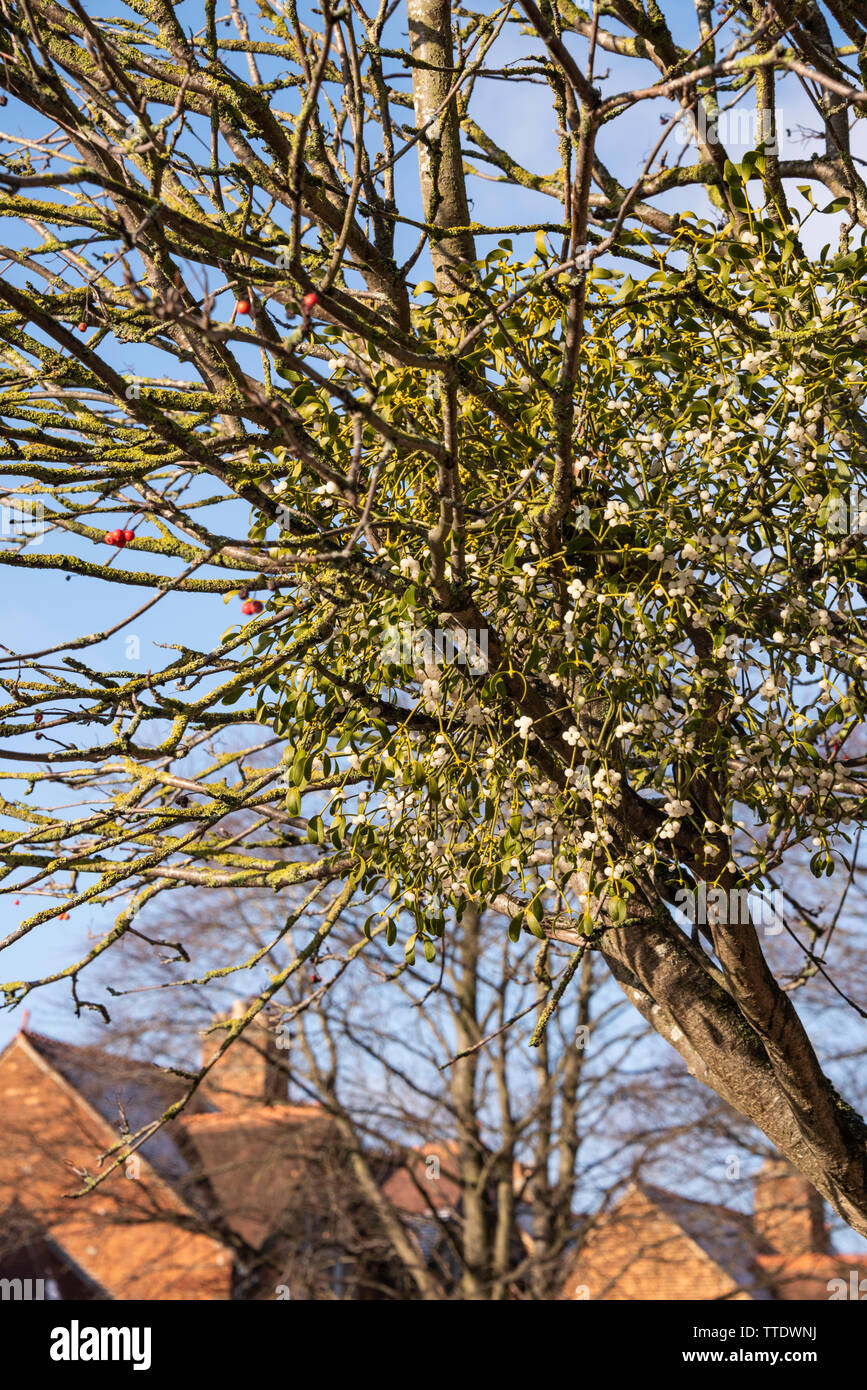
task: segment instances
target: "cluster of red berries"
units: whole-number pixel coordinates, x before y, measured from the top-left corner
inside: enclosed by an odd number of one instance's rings
[[[104,539],[106,543],[121,548],[134,539],[135,534],[132,530],[126,529],[118,529],[113,531],[106,533]]]
[[[263,611],[264,604],[257,600],[246,600],[241,607],[241,611],[244,615],[251,616],[255,615]]]

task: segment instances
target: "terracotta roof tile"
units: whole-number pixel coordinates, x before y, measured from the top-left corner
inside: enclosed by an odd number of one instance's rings
[[[189,1152],[197,1156],[198,1166],[230,1227],[255,1247],[259,1247],[303,1197],[304,1184],[313,1182],[339,1146],[332,1122],[322,1107],[281,1104],[225,1114],[204,1114],[181,1117],[179,1123],[188,1140]]]
[[[130,1131],[134,1133],[183,1096],[186,1086],[182,1079],[165,1072],[153,1064],[108,1053],[100,1047],[66,1043],[29,1030],[22,1030],[22,1034],[35,1049],[113,1129],[117,1131],[121,1118],[121,1106]],[[141,1152],[164,1179],[174,1185],[190,1176],[189,1163],[178,1143],[176,1129],[170,1125],[164,1127],[141,1147]],[[212,1108],[206,1100],[192,1097],[191,1105]]]
[[[462,1190],[456,1162],[456,1144],[447,1142],[419,1145],[398,1164],[382,1183],[383,1191],[397,1209],[407,1214],[430,1215],[432,1206],[439,1214],[452,1214],[459,1208]]]

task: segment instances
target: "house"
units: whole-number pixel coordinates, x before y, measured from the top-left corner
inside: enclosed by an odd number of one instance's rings
[[[108,1055],[103,1049],[60,1042],[24,1027],[0,1055],[0,1096],[4,1125],[0,1170],[0,1296],[105,1300],[205,1300],[293,1298],[407,1299],[415,1296],[383,1228],[380,1195],[446,1289],[458,1287],[460,1272],[452,1241],[462,1219],[462,1182],[457,1146],[451,1142],[365,1151],[367,1185],[358,1176],[353,1137],[324,1106],[289,1102],[286,1063],[272,1019],[261,1015],[214,1066],[181,1113],[153,1135],[94,1191],[76,1196],[99,1172],[100,1157],[182,1098],[187,1084],[181,1077],[148,1063]],[[562,1296],[571,1299],[825,1299],[834,1278],[856,1298],[867,1259],[831,1254],[821,1200],[803,1179],[782,1165],[766,1165],[757,1183],[752,1216],[675,1195],[647,1184],[635,1184],[586,1231]],[[530,1171],[514,1165],[516,1203],[529,1215]],[[221,1035],[210,1031],[204,1038],[203,1059],[212,1061]],[[518,1221],[528,1252],[533,1244]]]
[[[4,1151],[0,1159],[0,1279],[43,1280],[45,1297],[109,1299],[352,1298],[412,1298],[414,1290],[387,1237],[369,1183],[363,1191],[353,1164],[352,1139],[321,1104],[290,1104],[284,1040],[275,1020],[263,1011],[217,1062],[180,1114],[159,1130],[91,1194],[75,1197],[124,1133],[135,1133],[184,1096],[187,1082],[153,1064],[112,1056],[103,1049],[61,1042],[24,1027],[0,1055],[0,1101],[4,1116]],[[443,1141],[416,1147],[365,1147],[365,1160],[374,1187],[446,1289],[460,1279],[452,1237],[461,1220],[462,1193],[457,1144]],[[203,1038],[202,1062],[213,1062],[224,1033],[210,1029]],[[519,1203],[527,1183],[526,1172],[516,1165],[513,1178]]]
[[[832,1254],[822,1199],[812,1186],[783,1161],[769,1160],[756,1178],[752,1215],[745,1215],[721,1205],[685,1198],[646,1183],[633,1183],[615,1205],[591,1224],[564,1288],[563,1298],[621,1301],[739,1300],[828,1301],[841,1278],[848,1289],[852,1271],[867,1275],[866,1256]]]
[[[53,1260],[41,1262],[57,1283],[57,1260],[65,1278],[77,1281],[83,1296],[98,1299],[192,1299],[229,1297],[233,1261],[226,1245],[201,1231],[184,1184],[192,1169],[175,1133],[163,1130],[148,1146],[87,1199],[71,1197],[97,1169],[98,1156],[116,1144],[123,1122],[133,1131],[182,1094],[183,1083],[141,1063],[112,1059],[109,1065],[100,1049],[69,1046],[23,1028],[0,1055],[0,1097],[4,1118],[4,1141],[0,1158],[0,1274],[12,1278],[23,1259],[35,1260],[35,1250],[49,1242]]]
[[[347,1282],[346,1249],[363,1250],[365,1278],[375,1281],[382,1247],[372,1216],[352,1182],[345,1149],[322,1106],[289,1104],[286,1069],[269,1019],[257,1020],[220,1060],[180,1115],[158,1131],[93,1193],[75,1196],[99,1170],[99,1159],[123,1137],[154,1120],[186,1092],[184,1080],[154,1065],[107,1055],[102,1048],[71,1045],[23,1028],[0,1055],[0,1098],[4,1119],[4,1142],[0,1162],[0,1280],[44,1280],[39,1296],[121,1300],[272,1298],[293,1268],[292,1297],[331,1296]],[[203,1058],[210,1061],[221,1035],[206,1035]],[[354,1288],[352,1297],[377,1296],[371,1289]]]

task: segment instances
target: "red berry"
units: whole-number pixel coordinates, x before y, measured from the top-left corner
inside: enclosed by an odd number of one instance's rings
[[[113,545],[117,545],[120,532],[116,530],[105,533],[104,540],[106,544]]]
[[[305,311],[310,312],[318,303],[318,295],[314,292],[310,292],[304,296],[303,301],[302,300]]]
[[[245,299],[242,299],[237,302],[237,312],[242,315],[247,315],[250,313],[251,307],[249,300]]]
[[[241,612],[246,615],[255,615],[259,613],[263,610],[263,605],[260,601],[254,600],[249,600],[241,605]]]
[[[310,973],[310,981],[315,984],[321,983],[321,976],[315,971]]]
[[[21,900],[18,899],[14,900],[14,905],[18,906],[20,901]]]
[[[38,711],[33,714],[33,721],[37,724],[41,723],[43,719],[43,714]]]
[[[77,325],[78,331],[83,332],[87,331],[88,325],[85,320],[84,322],[83,320]]]
[[[120,532],[124,543],[127,543],[131,541],[135,538],[135,532],[131,530],[127,529]]]

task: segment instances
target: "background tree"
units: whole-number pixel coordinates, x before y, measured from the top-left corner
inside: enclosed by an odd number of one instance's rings
[[[597,951],[638,1010],[720,1098],[758,1125],[856,1229],[867,1232],[865,1125],[834,1087],[754,924],[718,911],[699,940],[672,908],[709,889],[729,904],[809,849],[813,874],[854,873],[849,837],[863,815],[863,757],[853,755],[864,703],[863,548],[859,524],[841,535],[834,517],[864,471],[861,384],[865,194],[849,135],[865,104],[861,5],[696,5],[696,27],[628,0],[585,11],[519,0],[483,13],[412,0],[406,46],[398,9],[272,7],[226,18],[153,0],[116,21],[90,17],[76,1],[2,0],[2,86],[28,123],[3,160],[1,213],[11,219],[1,297],[3,467],[16,505],[41,506],[53,554],[12,538],[0,560],[158,592],[134,612],[184,594],[241,599],[246,624],[206,651],[184,642],[159,672],[109,669],[94,650],[126,621],[5,659],[2,753],[14,761],[4,837],[9,890],[50,896],[7,940],[10,945],[80,905],[124,902],[106,935],[81,957],[5,987],[12,1006],[46,983],[69,978],[78,1008],[86,969],[135,925],[138,910],[173,887],[339,887],[313,938],[226,1032],[226,1047],[326,942],[350,901],[371,904],[360,942],[397,944],[438,971],[452,921],[493,907],[516,945],[535,937],[574,947],[562,985]],[[526,171],[484,130],[492,83],[544,88],[558,132],[560,168]],[[550,199],[550,220],[471,223],[467,181],[481,173]],[[782,161],[775,137],[778,88],[804,82],[825,138],[822,155]],[[674,104],[646,161],[620,179],[607,167],[625,121]],[[726,109],[752,93],[761,138],[737,164],[725,150]],[[838,216],[840,247],[809,254],[811,218]],[[681,120],[693,124],[697,160],[663,163]],[[715,216],[675,208],[670,193],[697,185]],[[120,343],[138,349],[135,381],[115,369]],[[522,61],[499,61],[497,45],[519,29]],[[246,753],[220,734],[250,728]],[[597,71],[602,53],[618,59],[614,80]],[[834,201],[813,212],[823,185]]]
[[[223,1109],[225,1126],[183,1129],[185,1212],[158,1200],[105,1206],[104,1190],[85,1201],[35,1211],[48,1229],[71,1209],[88,1222],[190,1223],[190,1207],[198,1216],[197,1230],[232,1250],[241,1268],[235,1296],[272,1298],[281,1286],[297,1298],[549,1299],[559,1297],[578,1262],[585,1233],[635,1179],[750,1213],[756,1167],[774,1152],[760,1134],[685,1070],[631,1007],[591,952],[545,1035],[538,1027],[563,947],[543,943],[527,960],[512,947],[496,918],[453,927],[440,986],[432,991],[425,963],[397,968],[382,940],[357,956],[363,908],[346,912],[318,958],[260,1016],[206,1080],[203,1096]],[[180,986],[189,967],[159,960],[142,937],[125,938],[121,989],[112,984],[111,1030],[92,1018],[90,1064],[105,1084],[122,1086],[125,1064],[139,1089],[153,1059],[189,1074],[220,1042],[213,1020],[243,1010],[237,990],[257,992],[303,944],[328,905],[312,904],[291,938],[258,958],[283,920],[285,907],[276,896],[229,891],[208,896],[175,895],[172,920],[203,980]],[[845,1076],[853,1102],[863,1105],[862,1046],[854,1046],[848,1006],[825,980],[812,985],[806,1018],[831,1066]],[[782,932],[770,939],[779,976],[790,983],[804,961]],[[33,1164],[34,1133],[7,1117],[5,1151]],[[857,996],[864,962],[851,945],[838,967]],[[40,1169],[59,1170],[58,1191],[68,1190],[67,1152],[41,1152]],[[178,1094],[179,1077],[167,1074],[164,1105]],[[118,979],[114,957],[105,961],[104,980]],[[852,1232],[838,1231],[838,1248],[852,1249]],[[238,972],[239,953],[259,964]],[[120,1199],[139,1190],[120,1180]],[[636,1237],[633,1259],[646,1253]]]
[[[558,1298],[574,1266],[585,1229],[636,1177],[679,1187],[690,1181],[713,1200],[743,1205],[755,1156],[769,1151],[749,1125],[680,1068],[666,1063],[666,1051],[588,952],[576,987],[543,1033],[538,1027],[564,948],[543,942],[529,959],[515,953],[497,919],[466,920],[452,930],[442,978],[433,992],[424,965],[395,967],[382,940],[352,964],[364,915],[348,910],[317,959],[237,1044],[245,1069],[210,1073],[207,1096],[232,1114],[251,1142],[201,1154],[198,1169],[229,1201],[236,1230],[261,1221],[262,1173],[288,1164],[299,1169],[299,1182],[260,1249],[246,1241],[240,1253],[247,1270],[242,1295],[272,1298],[279,1283],[299,1297],[366,1296],[435,1299]],[[123,946],[125,987],[113,1001],[110,1033],[94,1021],[90,1032],[114,1053],[153,1059],[190,1071],[214,1044],[213,1018],[239,1009],[238,948],[258,955],[283,918],[276,900],[229,891],[203,905],[193,898],[175,904],[175,924],[195,960],[211,962],[207,983],[172,990],[184,967],[167,972],[144,941],[131,938]],[[261,1069],[277,1067],[283,1079],[274,1089],[308,1116],[292,1129],[291,1144],[276,1130],[272,1155],[267,1127],[243,1129],[262,1102]],[[285,940],[242,985],[254,989],[298,950],[301,940]],[[315,932],[316,906],[294,935]],[[204,1228],[225,1241],[226,1229],[215,1223]]]

